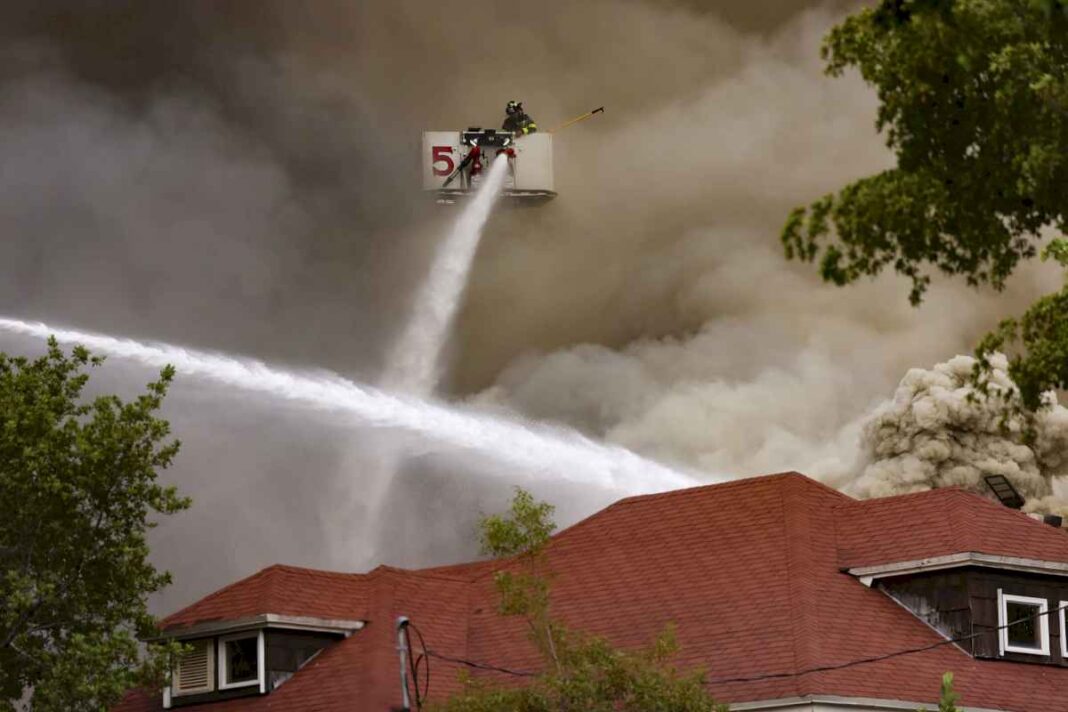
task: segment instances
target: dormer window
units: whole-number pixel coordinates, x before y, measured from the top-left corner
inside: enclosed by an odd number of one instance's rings
[[[361,629],[365,623],[357,620],[322,619],[271,614],[263,614],[242,619],[227,621],[209,621],[189,627],[173,637],[191,648],[191,652],[179,658],[171,672],[171,683],[163,689],[163,708],[169,709],[268,694],[290,679],[310,660],[324,649]]]
[[[1010,653],[1018,653],[1045,656],[1050,655],[1049,644],[1048,603],[1046,599],[1002,593],[1002,589],[998,589],[999,611],[999,645],[1001,654]]]
[[[262,672],[264,668],[264,643],[263,630],[246,633],[240,633],[219,638],[219,690],[256,686],[262,686]]]
[[[1066,625],[1066,608],[1068,608],[1068,601],[1061,600],[1058,606],[1059,612],[1060,634],[1061,649],[1062,661],[1068,661],[1068,625]]]

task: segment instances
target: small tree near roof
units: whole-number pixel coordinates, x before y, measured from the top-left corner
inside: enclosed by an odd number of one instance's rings
[[[669,628],[643,649],[636,651],[621,651],[602,638],[570,629],[551,616],[550,603],[552,576],[544,550],[555,527],[551,520],[553,506],[535,500],[528,492],[518,488],[508,514],[487,516],[481,521],[481,540],[484,553],[497,557],[514,557],[515,569],[496,573],[495,580],[500,597],[499,613],[524,619],[530,638],[543,660],[543,671],[510,687],[464,675],[462,692],[432,707],[436,712],[558,712],[562,710],[590,712],[725,712],[727,708],[714,702],[705,688],[703,672],[681,672],[671,663],[679,649],[673,629]]]
[[[963,712],[960,708],[956,706],[956,702],[960,699],[960,695],[953,690],[953,674],[950,672],[945,672],[942,678],[938,712]],[[926,708],[920,708],[919,712],[926,712]]]

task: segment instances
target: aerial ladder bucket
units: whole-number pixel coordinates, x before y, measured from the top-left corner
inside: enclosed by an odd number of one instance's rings
[[[422,169],[424,190],[436,195],[438,203],[452,204],[462,200],[476,190],[483,173],[499,155],[506,155],[510,164],[503,191],[504,200],[519,204],[540,204],[554,198],[552,136],[547,134],[514,135],[510,132],[475,127],[462,131],[431,131],[423,133],[423,152]]]

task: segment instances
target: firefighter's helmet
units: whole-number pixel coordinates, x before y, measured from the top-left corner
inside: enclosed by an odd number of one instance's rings
[[[522,103],[514,100],[508,102],[506,106],[506,114],[511,115],[522,112]]]

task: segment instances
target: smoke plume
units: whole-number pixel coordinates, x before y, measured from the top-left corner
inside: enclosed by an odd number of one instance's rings
[[[967,352],[977,337],[1059,277],[1028,269],[1000,296],[940,281],[920,311],[907,306],[907,286],[890,276],[841,291],[822,285],[812,269],[783,261],[777,235],[788,209],[890,163],[873,127],[876,99],[857,77],[826,79],[817,57],[820,37],[854,3],[811,0],[599,0],[501,5],[490,0],[314,0],[193,0],[181,3],[43,1],[0,5],[0,313],[69,327],[224,351],[373,382],[379,377],[441,236],[453,218],[422,199],[416,183],[420,131],[497,124],[508,99],[519,99],[544,128],[603,104],[607,112],[555,136],[556,200],[540,209],[498,212],[488,224],[453,341],[446,395],[579,428],[588,435],[710,472],[743,475],[793,468],[844,485],[863,467],[859,441],[864,421],[909,368]],[[346,569],[378,563],[431,564],[472,556],[477,515],[501,508],[512,491],[505,478],[485,478],[483,461],[428,454],[410,439],[372,434],[259,397],[210,388],[180,374],[165,409],[185,447],[168,478],[194,499],[194,507],[153,532],[154,559],[177,581],[156,603],[163,612],[274,561]],[[364,558],[352,538],[369,515],[362,500],[376,455],[399,448],[411,462],[381,513],[383,546]],[[523,485],[556,504],[565,525],[607,503],[603,494],[566,486],[550,473]],[[129,394],[152,376],[145,369],[111,361],[98,376],[99,387]],[[0,349],[27,353],[40,346],[5,336]]]
[[[903,378],[892,399],[881,405],[863,427],[861,449],[867,464],[852,488],[859,496],[878,497],[956,485],[979,493],[990,494],[982,478],[986,475],[1005,475],[1027,502],[1029,511],[1048,511],[1066,506],[1053,498],[1053,481],[1068,474],[1068,411],[1051,395],[1049,407],[1039,412],[1033,425],[1034,441],[1029,445],[1024,436],[1029,424],[1006,406],[1019,401],[1017,389],[1008,375],[1006,358],[999,354],[992,358],[989,386],[1005,398],[983,398],[977,394],[970,381],[976,359],[960,355],[929,370],[911,369]]]

